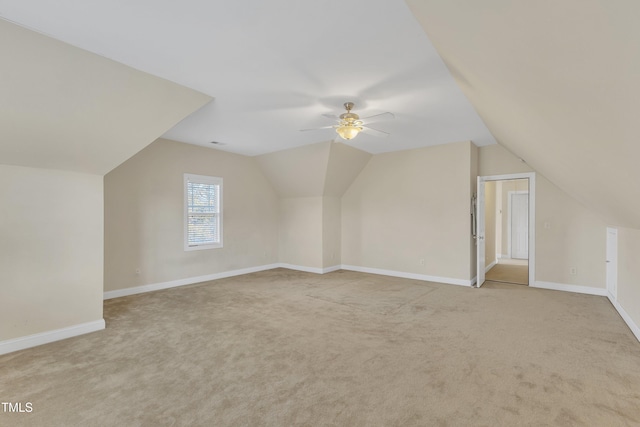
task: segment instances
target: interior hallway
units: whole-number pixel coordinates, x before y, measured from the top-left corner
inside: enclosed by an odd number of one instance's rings
[[[511,259],[503,258],[498,260],[498,263],[491,268],[486,274],[486,280],[489,281],[523,285],[528,285],[528,260]]]

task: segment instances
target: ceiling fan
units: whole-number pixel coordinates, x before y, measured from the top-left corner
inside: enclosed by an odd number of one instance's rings
[[[389,133],[375,129],[365,125],[376,122],[396,118],[393,114],[389,112],[382,113],[360,119],[358,114],[350,112],[355,106],[353,102],[347,102],[343,105],[347,111],[339,116],[330,114],[323,114],[323,116],[333,119],[337,119],[338,123],[333,125],[310,129],[303,129],[300,131],[309,131],[332,128],[335,129],[339,137],[345,140],[350,140],[354,138],[361,132],[367,133],[375,136],[384,137],[389,135]]]

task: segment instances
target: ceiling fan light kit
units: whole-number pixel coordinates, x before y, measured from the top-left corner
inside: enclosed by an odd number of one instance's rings
[[[324,116],[338,119],[338,125],[328,126],[316,129],[334,128],[337,134],[344,140],[350,140],[354,138],[362,131],[378,136],[387,136],[388,133],[374,129],[365,126],[365,119],[367,124],[371,122],[373,117],[378,120],[395,118],[392,113],[382,113],[364,119],[360,119],[359,115],[350,111],[355,107],[354,102],[347,102],[343,105],[347,111],[339,116],[324,114]],[[302,131],[312,130],[316,130],[314,129],[305,129]]]
[[[338,134],[342,139],[346,140],[350,140],[356,137],[363,128],[358,126],[348,125],[342,125],[336,128],[337,135]]]
[[[359,120],[359,116],[355,113],[351,113],[351,109],[355,106],[353,102],[348,102],[343,105],[347,111],[347,112],[340,115],[340,121],[336,131],[339,136],[345,140],[350,140],[356,137],[363,129],[362,125],[362,121]]]

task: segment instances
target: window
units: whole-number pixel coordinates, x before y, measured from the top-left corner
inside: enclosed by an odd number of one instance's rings
[[[185,251],[216,248],[222,247],[222,178],[196,175],[184,174],[184,181],[185,194],[184,198],[185,212],[184,220],[185,228]]]

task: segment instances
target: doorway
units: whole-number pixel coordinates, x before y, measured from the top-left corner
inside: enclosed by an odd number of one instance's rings
[[[535,212],[535,173],[478,177],[476,238],[477,252],[477,275],[476,286],[481,287],[485,280],[522,285],[534,284]]]

